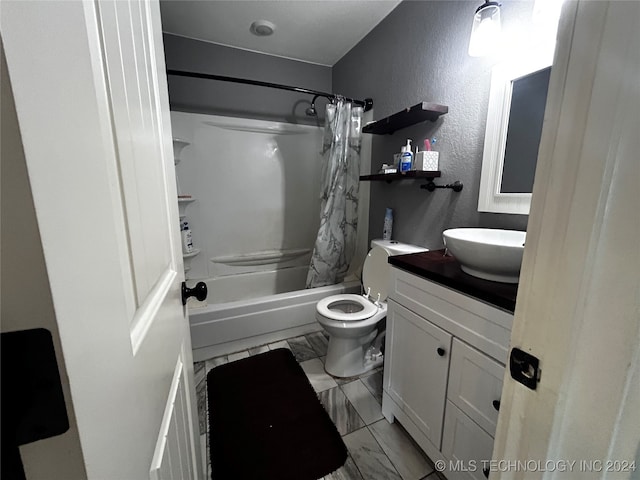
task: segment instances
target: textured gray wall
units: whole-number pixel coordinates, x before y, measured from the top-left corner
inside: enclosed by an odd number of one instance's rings
[[[305,111],[310,105],[313,96],[298,93],[254,86],[207,80],[169,76],[169,95],[171,110],[288,122],[324,125],[322,120],[326,99],[318,99],[316,106],[320,114],[318,118],[306,116]],[[164,45],[167,68],[187,70],[249,79],[300,87],[327,92],[332,91],[331,68],[324,66],[232,48],[164,33]]]
[[[408,181],[391,183],[372,181],[369,224],[369,239],[381,237],[385,207],[394,208],[394,239],[434,248],[442,246],[441,232],[447,228],[476,226],[525,230],[528,216],[481,213],[477,212],[477,205],[492,63],[486,59],[469,57],[467,53],[473,13],[479,2],[461,1],[404,1],[333,67],[333,85],[335,90],[357,98],[370,97],[374,98],[374,119],[380,119],[423,100],[449,105],[449,112],[434,123],[422,123],[385,136],[375,135],[373,139],[371,171],[376,172],[382,164],[392,162],[392,157],[409,138],[421,146],[424,138],[436,137],[443,175],[437,182],[447,183],[459,180],[464,183],[463,192],[455,193],[450,190],[437,190],[431,194],[419,188],[420,181]],[[505,33],[523,28],[531,13],[533,2],[503,1],[502,20]]]

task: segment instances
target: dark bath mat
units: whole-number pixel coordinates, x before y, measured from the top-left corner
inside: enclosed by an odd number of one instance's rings
[[[335,426],[319,401],[304,372],[289,350],[282,348],[213,368],[207,378],[209,417],[210,453],[213,477],[217,480],[269,480],[316,480],[334,471],[343,465],[347,458],[347,450]]]

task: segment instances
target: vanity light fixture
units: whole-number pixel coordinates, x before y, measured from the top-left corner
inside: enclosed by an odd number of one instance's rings
[[[495,1],[485,0],[485,3],[479,6],[476,10],[474,17],[468,52],[470,56],[479,57],[489,55],[499,44],[501,31],[500,8],[501,4]]]

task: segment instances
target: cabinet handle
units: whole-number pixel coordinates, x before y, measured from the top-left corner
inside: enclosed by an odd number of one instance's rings
[[[489,468],[484,468],[483,471],[484,476],[488,479],[489,477],[489,472],[490,472]]]
[[[494,400],[492,403],[492,404],[496,411],[499,411],[500,407],[500,401],[498,400]]]
[[[444,348],[439,347],[438,349],[437,347],[437,352],[440,357],[444,356],[446,352]]]

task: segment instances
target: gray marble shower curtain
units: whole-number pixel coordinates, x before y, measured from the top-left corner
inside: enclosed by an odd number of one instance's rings
[[[355,252],[358,212],[361,136],[361,128],[363,108],[340,100],[334,105],[327,105],[322,155],[323,159],[320,220],[320,225],[312,256],[306,284],[307,288],[336,284],[342,282]]]

